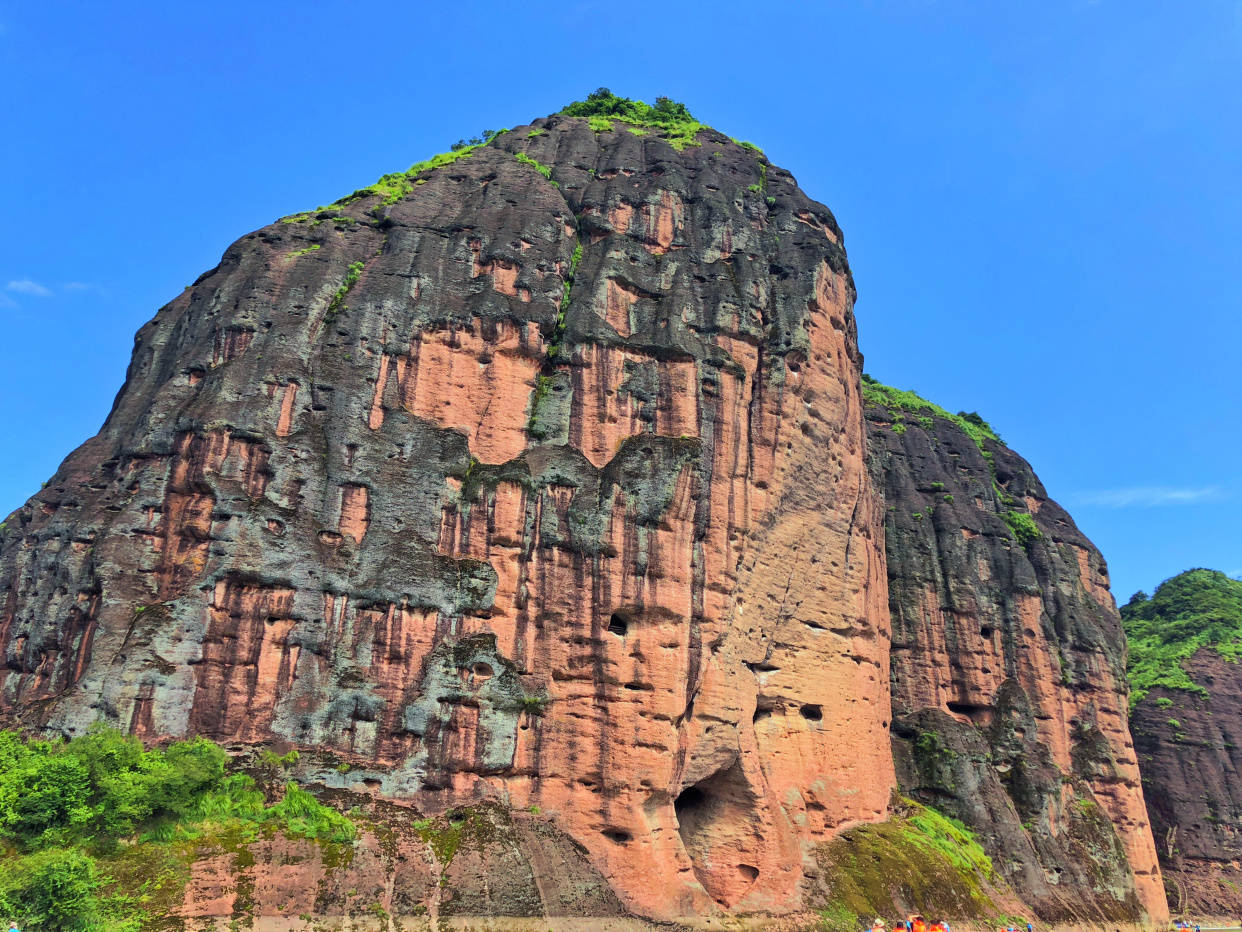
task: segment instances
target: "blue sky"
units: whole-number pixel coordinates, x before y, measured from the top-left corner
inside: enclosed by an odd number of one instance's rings
[[[839,217],[856,277],[860,341],[870,374],[955,409],[979,410],[1026,459],[1108,557],[1118,599],[1195,564],[1242,575],[1242,433],[1239,428],[1242,327],[1242,13],[1237,2],[897,0],[689,4],[636,2],[396,4],[352,3],[16,3],[0,0],[0,173],[8,206],[0,230],[0,315],[8,348],[0,376],[0,514],[17,506],[103,421],[124,375],[135,329],[217,259],[230,241],[283,215],[325,202],[484,129],[524,123],[604,85],[630,97],[682,99],[702,121],[759,145]]]

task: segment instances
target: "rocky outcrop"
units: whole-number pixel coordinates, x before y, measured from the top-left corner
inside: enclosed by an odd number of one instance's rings
[[[602,876],[591,867],[580,846],[536,815],[485,805],[451,810],[438,819],[419,819],[407,808],[341,792],[337,803],[350,806],[362,828],[352,844],[334,844],[270,833],[253,838],[206,837],[187,850],[181,883],[169,885],[164,914],[191,923],[217,921],[225,916],[251,927],[266,920],[284,920],[296,927],[298,919],[379,921],[382,929],[392,916],[401,924],[424,917],[434,929],[442,921],[490,917],[551,919],[567,917],[602,919],[625,916],[625,910]]]
[[[1157,921],[1168,916],[1128,725],[1124,641],[1103,558],[1044,489],[1026,462],[1004,445],[978,416],[954,416],[912,394],[869,383],[867,412],[873,477],[884,488],[892,638],[892,684],[894,752],[902,791],[962,820],[977,833],[1001,874],[1044,920],[1120,920],[1144,912]]]
[[[1181,913],[1234,916],[1242,912],[1242,750],[1242,678],[1236,666],[1211,649],[1202,649],[1187,664],[1193,679],[1208,689],[1209,697],[1158,687],[1133,708],[1131,724],[1143,774],[1145,796],[1163,870],[1171,909]]]
[[[350,766],[318,775],[325,784],[411,801],[430,814],[494,798],[517,810],[533,805],[583,848],[629,910],[657,917],[715,910],[797,910],[814,847],[846,825],[883,818],[894,781],[889,745],[888,605],[881,516],[867,470],[851,280],[836,220],[758,152],[695,124],[677,131],[555,115],[385,180],[326,209],[285,219],[247,236],[139,331],[125,384],[102,431],[70,455],[44,489],[7,520],[0,543],[0,711],[8,722],[77,734],[98,718],[154,740],[196,732],[233,745],[268,744],[331,752]]]
[[[1242,912],[1242,741],[1242,674],[1235,659],[1242,626],[1242,582],[1215,571],[1196,569],[1163,582],[1149,601],[1141,592],[1122,610],[1131,643],[1131,677],[1140,698],[1131,711],[1131,725],[1142,771],[1145,796],[1172,909],[1194,915],[1236,916]]]

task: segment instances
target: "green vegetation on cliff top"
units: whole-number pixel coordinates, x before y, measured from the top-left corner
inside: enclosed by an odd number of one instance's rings
[[[694,118],[685,105],[665,97],[657,97],[655,105],[616,95],[606,88],[599,88],[582,101],[575,101],[558,112],[563,115],[586,118],[596,132],[611,131],[615,120],[636,127],[655,128],[679,152],[687,147],[700,145],[696,138],[699,131],[708,128]],[[450,150],[416,163],[405,171],[385,174],[373,184],[356,190],[329,205],[283,217],[284,223],[316,222],[328,219],[348,219],[336,217],[341,208],[356,200],[370,196],[381,196],[381,206],[391,205],[408,195],[415,186],[424,182],[428,173],[467,157],[510,130],[486,130],[479,136],[454,143]],[[522,153],[516,158],[535,167],[551,180],[550,170]],[[762,155],[762,151],[752,143],[735,140],[740,145]],[[545,130],[537,129],[526,134],[528,139],[544,134]],[[642,129],[630,129],[638,135],[645,134]]]
[[[96,730],[70,741],[24,740],[13,732],[0,732],[0,914],[18,919],[20,926],[43,930],[139,929],[177,905],[197,847],[244,843],[274,832],[331,844],[348,844],[354,836],[354,823],[297,786],[275,779],[291,758],[266,757],[259,766],[263,788],[248,774],[231,772],[225,751],[205,738],[176,742],[161,750],[145,750],[138,740],[110,730]]]
[[[654,107],[642,101],[614,95],[608,88],[600,87],[584,100],[572,103],[559,112],[567,116],[588,118],[593,131],[602,132],[613,130],[612,121],[617,121],[641,127],[651,127],[659,130],[670,144],[679,151],[687,147],[700,145],[696,138],[699,131],[708,128],[693,117],[685,105],[665,97],[657,97]]]
[[[865,403],[886,407],[896,415],[905,412],[940,417],[950,421],[971,438],[980,449],[984,451],[984,440],[989,439],[999,443],[1004,442],[991,426],[976,412],[960,412],[956,415],[912,391],[902,390],[882,384],[865,373],[862,377],[862,390]]]
[[[1206,697],[1207,691],[1191,679],[1183,664],[1202,648],[1212,649],[1230,663],[1242,659],[1242,582],[1217,571],[1196,567],[1162,582],[1149,599],[1144,592],[1137,592],[1121,610],[1123,625],[1129,644],[1128,677],[1131,689],[1131,704],[1136,704],[1154,687],[1187,691]]]
[[[1002,488],[996,478],[994,453],[985,446],[987,439],[1003,445],[1002,437],[976,412],[960,412],[954,414],[912,391],[897,389],[880,383],[869,375],[862,374],[862,393],[865,404],[886,408],[892,419],[892,431],[903,435],[908,428],[905,418],[907,414],[914,414],[924,429],[932,428],[934,418],[939,417],[952,423],[973,441],[990,467],[993,487],[1002,511],[1000,515],[1008,527],[1012,537],[1025,548],[1033,542],[1042,538],[1043,534],[1030,513],[1016,509],[1017,500]],[[945,503],[952,503],[952,496],[945,496]],[[921,518],[921,513],[916,513],[916,518]]]

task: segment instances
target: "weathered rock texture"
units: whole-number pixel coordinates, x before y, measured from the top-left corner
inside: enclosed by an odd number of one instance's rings
[[[882,819],[894,782],[889,743],[888,606],[881,515],[867,474],[851,279],[834,217],[761,156],[708,129],[681,152],[654,132],[592,131],[586,120],[556,116],[519,129],[418,179],[408,195],[387,206],[376,195],[250,234],[139,331],[126,381],[101,432],[69,456],[45,489],[9,518],[0,549],[0,708],[7,720],[76,732],[99,718],[153,739],[197,732],[228,743],[281,743],[336,753],[354,768],[322,779],[416,802],[426,812],[493,797],[519,808],[535,804],[583,848],[629,909],[648,915],[798,908],[813,847],[850,822]],[[1124,809],[1129,784],[1098,779],[1107,806]],[[551,180],[514,156],[521,151],[550,169]],[[1092,706],[1104,729],[1115,727],[1103,700]]]
[[[1168,916],[1128,723],[1124,639],[1102,556],[1047,493],[1026,462],[999,442],[973,439],[950,418],[873,404],[867,410],[873,477],[884,486],[892,639],[893,734],[899,781],[905,793],[958,817],[974,829],[1005,878],[1044,920],[1123,919],[1143,910],[1155,920]],[[1010,530],[1029,514],[1040,536]]]
[[[1185,665],[1193,681],[1208,690],[1207,697],[1176,689],[1154,688],[1132,710],[1131,725],[1143,775],[1145,796],[1172,908],[1180,912],[1235,916],[1242,911],[1242,671],[1211,649],[1201,649]]]
[[[362,826],[354,844],[332,844],[269,834],[250,840],[210,838],[186,845],[186,883],[173,889],[176,899],[163,904],[166,917],[191,922],[229,918],[251,928],[265,917],[292,920],[309,916],[319,920],[396,917],[398,929],[424,916],[432,929],[458,917],[603,918],[625,916],[625,909],[602,876],[590,866],[582,848],[539,817],[488,805],[451,810],[439,819],[417,819],[409,809],[342,793]]]

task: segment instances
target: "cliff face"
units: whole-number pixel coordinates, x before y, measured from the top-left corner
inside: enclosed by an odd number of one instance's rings
[[[880,511],[867,474],[851,279],[835,219],[760,155],[706,128],[690,135],[555,115],[311,213],[251,233],[139,331],[125,384],[102,431],[69,456],[49,484],[7,520],[0,549],[0,712],[10,722],[77,733],[99,718],[150,739],[197,733],[228,743],[294,745],[351,765],[310,773],[321,783],[402,799],[432,813],[486,798],[536,808],[576,841],[630,909],[649,915],[797,908],[812,847],[846,823],[882,819],[894,782],[889,743],[888,602]]]
[[[1157,921],[1168,916],[1128,725],[1125,645],[1103,558],[1046,492],[1028,465],[976,418],[953,416],[911,394],[867,384],[872,477],[884,487],[892,637],[893,750],[903,791],[959,818],[974,830],[1013,889],[1045,920],[1123,918],[1144,911]]]
[[[1165,582],[1148,601],[1140,594],[1122,610],[1132,643],[1130,674],[1139,700],[1131,711],[1131,724],[1142,770],[1145,795],[1172,909],[1192,914],[1235,915],[1242,911],[1242,710],[1242,676],[1236,658],[1242,632],[1242,583],[1220,573],[1201,569],[1189,571]]]

